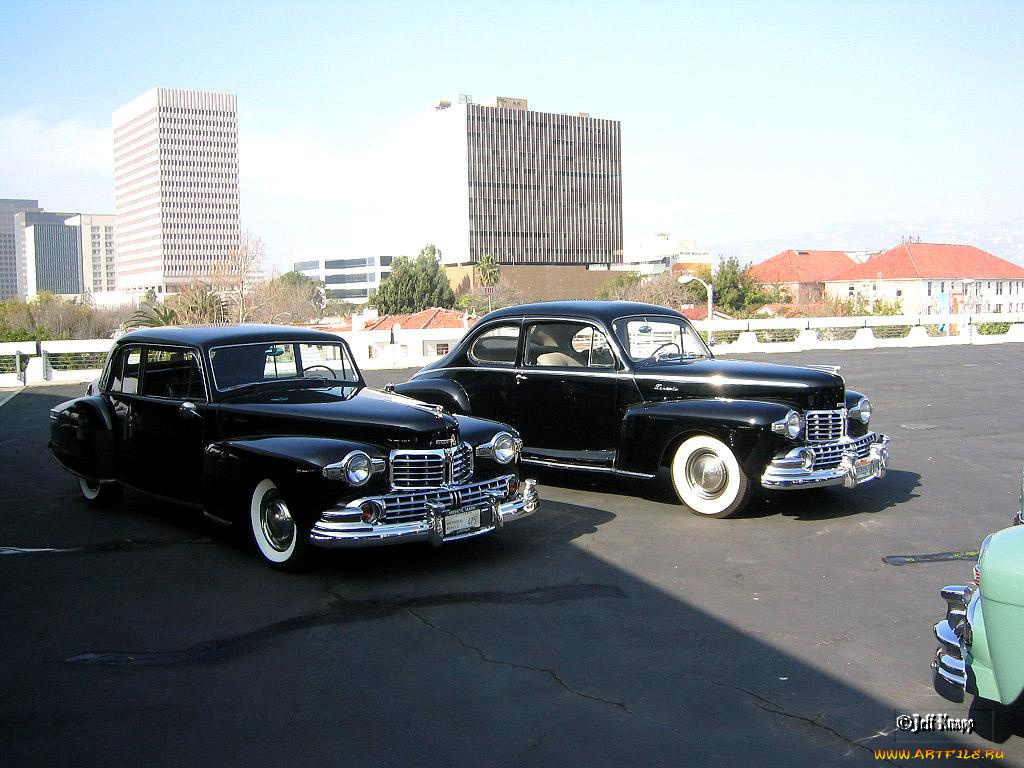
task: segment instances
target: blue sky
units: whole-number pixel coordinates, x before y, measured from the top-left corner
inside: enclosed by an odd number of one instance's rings
[[[0,197],[37,197],[48,210],[112,211],[109,129],[111,111],[153,86],[224,90],[239,95],[243,225],[264,237],[276,263],[349,248],[345,235],[361,218],[363,180],[392,130],[440,98],[466,92],[481,101],[497,95],[527,97],[532,108],[560,112],[585,112],[622,121],[626,241],[663,230],[712,247],[775,238],[784,241],[853,222],[930,221],[996,222],[1020,217],[1024,200],[1024,54],[1024,2],[756,2],[641,2],[457,3],[3,2],[6,45],[0,51]],[[893,243],[849,242],[849,249],[887,247]],[[822,246],[793,240],[792,247]]]

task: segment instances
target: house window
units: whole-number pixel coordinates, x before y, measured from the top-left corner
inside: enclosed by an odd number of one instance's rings
[[[932,296],[932,283],[929,281],[927,284],[927,296],[930,297]]]
[[[1003,293],[1003,285],[1002,281],[1000,281],[996,283],[996,295],[1002,295]]]
[[[851,298],[854,294],[854,286],[850,285],[848,289],[848,294]]]
[[[901,289],[897,289],[895,293],[896,298],[900,298],[902,295],[902,291]]]

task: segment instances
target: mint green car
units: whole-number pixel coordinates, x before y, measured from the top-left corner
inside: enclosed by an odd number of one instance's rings
[[[935,625],[935,633],[940,645],[932,664],[935,671],[936,691],[953,701],[962,700],[964,692],[1007,705],[1020,701],[1024,683],[1024,658],[1020,652],[1024,642],[1024,477],[1022,477],[1021,496],[1014,526],[989,535],[982,544],[974,576],[975,585],[944,587],[940,593],[947,604],[947,617]]]

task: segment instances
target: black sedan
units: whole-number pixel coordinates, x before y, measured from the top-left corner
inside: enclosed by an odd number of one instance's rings
[[[628,302],[550,302],[504,308],[484,316],[450,354],[423,369],[395,390],[463,414],[503,420],[522,434],[524,463],[653,479],[662,467],[668,468],[679,499],[693,514],[725,518],[742,510],[757,485],[777,490],[839,485],[849,488],[885,476],[888,437],[870,432],[871,403],[865,396],[848,389],[835,370],[718,360],[683,315],[666,307]]]
[[[295,569],[303,563],[311,546],[352,547],[424,540],[437,544],[486,534],[538,509],[536,482],[519,478],[521,442],[517,431],[493,421],[447,413],[441,408],[398,395],[367,389],[347,344],[336,335],[291,327],[253,325],[215,328],[164,328],[130,333],[117,340],[101,376],[87,395],[51,409],[51,453],[65,469],[77,476],[83,497],[93,504],[116,504],[124,486],[201,510],[211,519],[247,527],[263,560],[276,568]]]

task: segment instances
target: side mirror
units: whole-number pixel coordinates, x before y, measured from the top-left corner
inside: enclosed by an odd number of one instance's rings
[[[194,402],[187,401],[180,404],[178,411],[180,416],[185,419],[199,419],[203,418]]]

